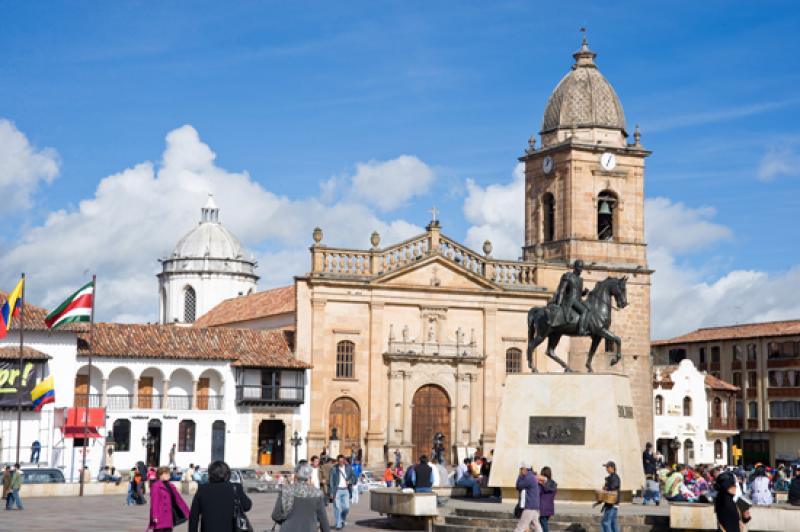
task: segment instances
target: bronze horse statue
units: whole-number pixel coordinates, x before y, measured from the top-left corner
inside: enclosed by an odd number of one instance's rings
[[[588,308],[586,323],[587,334],[592,340],[586,364],[587,371],[592,372],[592,359],[599,344],[602,339],[612,342],[616,345],[616,353],[611,365],[618,363],[621,358],[621,339],[609,330],[611,319],[612,296],[618,309],[624,309],[627,305],[626,283],[627,277],[617,278],[609,277],[599,283],[588,293],[585,303]],[[534,372],[538,371],[533,364],[533,350],[546,339],[548,340],[546,354],[562,366],[565,372],[572,371],[566,363],[556,355],[555,350],[562,336],[578,336],[578,320],[572,319],[562,325],[554,327],[550,325],[552,316],[557,312],[561,312],[561,308],[551,302],[545,307],[532,307],[528,313],[528,338],[527,359],[529,367]]]

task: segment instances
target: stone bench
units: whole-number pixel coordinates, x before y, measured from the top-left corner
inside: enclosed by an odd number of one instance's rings
[[[752,520],[747,524],[748,531],[778,531],[782,532],[795,531],[800,531],[800,507],[778,504],[766,506],[753,506],[750,511]],[[717,530],[716,516],[712,504],[671,502],[670,507],[670,528],[688,530]]]
[[[421,520],[426,530],[431,531],[433,520],[439,515],[437,507],[437,493],[421,493],[405,492],[397,488],[378,488],[370,491],[370,510],[388,516],[395,521],[394,526],[406,525],[410,528],[418,528]]]

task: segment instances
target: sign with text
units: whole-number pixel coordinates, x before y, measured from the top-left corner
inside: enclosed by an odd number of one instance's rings
[[[538,445],[585,445],[585,429],[586,417],[547,416],[531,416],[529,419],[529,434],[528,443]]]
[[[37,381],[37,370],[38,364],[30,361],[24,361],[22,370],[20,370],[19,360],[2,360],[0,363],[0,407],[16,406],[18,398],[17,395],[19,390],[21,393],[20,401],[23,406],[32,406],[31,392],[35,386]]]

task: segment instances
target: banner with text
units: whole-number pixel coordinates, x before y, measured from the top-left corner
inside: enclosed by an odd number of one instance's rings
[[[0,407],[16,406],[18,398],[18,391],[22,391],[20,399],[22,406],[32,406],[31,392],[35,386],[37,381],[37,369],[39,364],[29,361],[24,361],[22,370],[20,370],[19,360],[0,360]]]

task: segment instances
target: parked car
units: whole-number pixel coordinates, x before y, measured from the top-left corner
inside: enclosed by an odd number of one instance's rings
[[[374,489],[379,488],[386,488],[386,483],[375,476],[373,472],[368,470],[362,472],[359,482],[361,487],[361,491]]]
[[[60,469],[52,468],[21,468],[23,484],[36,484],[59,483],[65,483],[65,478],[63,473]]]
[[[245,492],[257,492],[262,493],[278,491],[277,483],[263,480],[256,470],[247,468],[249,469],[231,469],[231,482],[240,483],[242,486]]]

